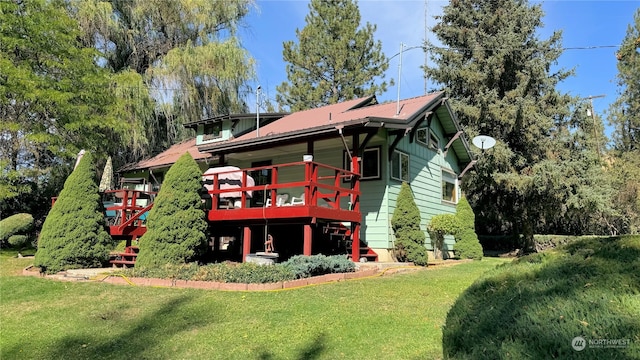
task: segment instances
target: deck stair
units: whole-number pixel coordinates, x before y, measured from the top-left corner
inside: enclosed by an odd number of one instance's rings
[[[331,240],[339,240],[345,242],[348,258],[352,259],[352,249],[351,228],[351,224],[347,222],[334,222],[332,223],[327,223],[324,228],[324,232],[330,236]],[[360,259],[364,258],[368,261],[378,262],[378,254],[372,249],[366,245],[361,243],[360,252]]]
[[[135,262],[139,251],[139,247],[135,246],[127,246],[124,252],[120,252],[116,254],[114,259],[110,260],[110,263],[115,267],[121,266],[124,268],[135,265]]]

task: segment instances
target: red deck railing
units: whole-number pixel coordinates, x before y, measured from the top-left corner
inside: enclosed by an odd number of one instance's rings
[[[137,228],[142,228],[148,212],[153,206],[153,197],[157,194],[154,192],[130,189],[118,189],[116,190],[108,190],[104,192],[106,196],[113,196],[115,201],[106,208],[107,221],[110,228],[111,235],[125,235]],[[134,234],[140,236],[145,232],[141,229],[139,229],[140,234]]]
[[[237,217],[229,214],[236,211],[238,219],[285,217],[306,217],[309,213],[302,209],[315,208],[321,214],[331,217],[339,217],[335,220],[355,221],[360,222],[360,200],[358,163],[354,160],[355,172],[311,161],[289,163],[234,170],[202,175],[208,179],[207,187],[211,202],[207,206],[209,220],[232,220]],[[250,175],[262,172],[270,172],[271,180],[269,184],[250,185]],[[225,181],[229,176],[239,180],[240,185],[233,187],[224,186]],[[282,203],[276,200],[285,193],[291,196]],[[263,199],[250,200],[261,192]],[[290,181],[281,181],[284,176]],[[235,193],[233,199],[227,196]]]

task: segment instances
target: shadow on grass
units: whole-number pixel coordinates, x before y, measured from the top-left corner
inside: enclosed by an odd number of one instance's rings
[[[68,335],[51,344],[44,344],[40,345],[46,348],[47,359],[108,359],[133,358],[150,358],[146,352],[153,348],[162,347],[162,343],[176,334],[193,329],[210,322],[211,317],[206,320],[195,311],[179,313],[182,316],[176,316],[175,312],[183,306],[188,306],[192,296],[185,295],[168,301],[157,310],[132,322],[135,319],[128,319],[121,314],[114,312],[100,315],[102,320],[122,322],[123,331],[115,331],[112,337],[108,337],[103,334],[88,333],[80,335]],[[3,355],[7,358],[20,358],[19,352],[14,349],[7,349],[6,354],[3,348]],[[169,359],[170,354],[166,354]]]
[[[471,286],[458,299],[449,312],[443,334],[443,350],[446,358],[477,358],[495,359],[504,358],[623,359],[640,358],[640,319],[637,312],[640,306],[640,237],[624,237],[620,238],[598,238],[581,240],[566,246],[557,252],[534,254],[498,268],[490,276]],[[589,347],[579,352],[574,350],[571,345],[572,339],[578,336],[588,339],[629,339],[631,343],[623,348]]]
[[[308,360],[319,359],[327,347],[326,342],[326,336],[324,333],[320,333],[319,335],[299,351],[297,355],[292,359],[301,360]],[[270,360],[274,359],[274,355],[269,352],[262,352],[258,357],[258,359],[263,360]]]

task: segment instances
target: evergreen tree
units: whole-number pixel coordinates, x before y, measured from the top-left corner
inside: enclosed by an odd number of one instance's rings
[[[202,203],[199,193],[202,187],[201,178],[201,170],[189,153],[185,153],[171,167],[166,174],[165,179],[150,211],[147,223],[147,232],[140,238],[140,249],[135,266],[140,268],[161,266],[167,264],[182,264],[193,260],[198,256],[205,245],[207,224],[205,220],[205,213],[202,208]]]
[[[536,183],[534,166],[547,157],[556,120],[568,117],[570,96],[558,93],[554,87],[571,73],[562,70],[551,73],[550,69],[561,54],[561,34],[556,32],[547,40],[539,40],[536,31],[542,24],[541,5],[530,6],[526,0],[453,0],[445,9],[433,31],[445,47],[431,48],[432,58],[437,66],[426,69],[427,75],[446,87],[451,97],[458,118],[471,135],[486,134],[498,139],[497,146],[486,153],[470,175],[465,177],[463,185],[471,203],[478,209],[479,224],[488,232],[508,231],[525,234],[527,250],[533,250],[533,234],[536,225],[551,209],[547,200],[553,198],[552,190]]]
[[[612,123],[615,127],[614,136],[615,149],[621,152],[628,151],[640,151],[640,9],[638,9],[634,16],[634,23],[628,27],[626,35],[617,54],[617,58],[619,97],[610,110],[610,118]]]
[[[455,236],[456,241],[453,247],[457,257],[464,259],[472,259],[481,260],[483,256],[483,250],[475,231],[475,216],[473,211],[466,198],[461,198],[456,206],[456,215],[458,226]]]
[[[283,82],[277,89],[276,101],[282,106],[289,107],[291,111],[296,111],[318,107],[368,95],[384,93],[387,86],[386,82],[376,83],[376,77],[384,78],[384,74],[388,67],[388,60],[381,51],[381,42],[374,40],[373,35],[377,27],[368,23],[362,28],[358,29],[361,19],[357,2],[352,0],[311,0],[309,6],[309,14],[305,17],[306,25],[302,30],[295,30],[299,42],[288,41],[284,43],[283,58],[288,63],[286,67],[288,82]]]
[[[609,120],[615,128],[613,133],[614,149],[608,170],[613,187],[617,189],[613,203],[620,216],[611,224],[619,233],[640,233],[640,227],[640,9],[634,14],[634,23],[629,26],[621,47],[617,54],[618,64],[618,83],[619,97],[609,110]]]
[[[109,250],[112,244],[112,239],[105,229],[104,218],[96,181],[96,172],[91,153],[86,151],[77,167],[67,179],[61,192],[43,224],[33,265],[40,267],[41,271],[47,273],[54,273],[66,269],[99,267],[108,261]]]
[[[420,212],[415,202],[409,185],[404,181],[399,192],[397,199],[396,207],[393,214],[391,222],[395,237],[395,252],[396,258],[400,261],[409,261],[422,266],[427,265],[428,257],[425,245],[426,234],[421,230],[420,222],[421,222]]]

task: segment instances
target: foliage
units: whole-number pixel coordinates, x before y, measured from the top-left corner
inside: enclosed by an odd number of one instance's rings
[[[205,247],[207,225],[199,192],[202,188],[201,179],[201,170],[189,153],[185,153],[171,167],[167,172],[162,186],[154,201],[154,205],[149,212],[147,223],[147,231],[140,239],[141,247],[135,264],[136,268],[151,267],[158,267],[168,264],[180,264],[190,262],[199,256]]]
[[[557,249],[523,257],[512,263],[496,268],[477,281],[458,298],[448,314],[443,333],[444,358],[457,359],[488,359],[503,358],[507,354],[514,358],[532,358],[597,359],[611,357],[612,351],[622,358],[637,358],[640,354],[640,347],[633,335],[640,333],[640,325],[636,320],[640,304],[637,296],[640,285],[640,236],[623,237],[601,237],[583,238]],[[580,335],[587,341],[591,339],[631,339],[627,346],[616,349],[588,347],[579,352],[572,349],[572,339]]]
[[[396,258],[400,261],[410,261],[417,265],[423,266],[427,264],[428,257],[425,245],[426,234],[421,230],[420,225],[421,219],[419,210],[414,200],[410,186],[405,182],[403,182],[397,198],[396,206],[391,221],[392,228],[395,235],[395,244],[394,249]]]
[[[187,121],[247,110],[243,95],[250,92],[246,83],[253,75],[253,62],[235,38],[237,28],[254,3],[250,0],[186,0],[164,1],[73,0],[67,1],[69,12],[80,22],[83,32],[80,37],[85,45],[97,49],[105,66],[115,74],[115,93],[126,110],[119,117],[133,129],[125,140],[127,151],[117,154],[116,163],[135,161],[154,152],[165,149],[191,135],[182,125]]]
[[[611,199],[611,189],[602,170],[601,153],[605,140],[602,123],[598,117],[586,115],[585,104],[556,90],[557,84],[572,74],[562,69],[550,71],[562,52],[561,33],[556,31],[547,39],[540,40],[536,30],[543,25],[541,5],[517,0],[457,0],[448,4],[433,31],[444,46],[430,49],[435,66],[426,70],[428,76],[446,87],[459,120],[472,136],[481,133],[497,138],[496,146],[482,155],[471,173],[464,178],[463,187],[473,208],[478,209],[476,226],[485,234],[524,234],[522,247],[529,251],[534,249],[533,236],[534,232],[608,233],[607,223],[615,217]]]
[[[457,234],[461,226],[458,217],[453,214],[437,214],[432,217],[428,225],[428,229],[434,250],[435,256],[437,258],[442,258],[442,253],[444,246],[444,236],[448,234]]]
[[[637,10],[634,16],[634,23],[629,26],[625,37],[617,54],[618,62],[618,98],[609,110],[609,119],[614,128],[613,135],[614,148],[609,159],[607,172],[615,190],[613,203],[618,215],[608,223],[615,232],[636,234],[640,232],[640,145],[640,92],[640,10]]]
[[[621,46],[616,55],[618,60],[617,66],[618,70],[617,80],[618,78],[619,97],[610,109],[610,121],[615,128],[613,135],[615,149],[622,152],[627,151],[640,151],[640,31],[640,9],[637,9],[634,18],[634,23],[629,25]]]
[[[311,256],[297,255],[292,257],[285,262],[281,264],[283,266],[293,273],[296,278],[304,278],[333,273],[338,273],[351,272],[355,271],[355,264],[344,256],[340,255],[327,256],[320,254]]]
[[[462,229],[470,229],[475,231],[475,215],[470,205],[465,197],[462,197],[456,206],[456,217],[458,221],[458,225],[462,231]]]
[[[473,229],[466,228],[462,228],[455,236],[456,241],[453,247],[453,249],[457,258],[468,259],[481,260],[483,256],[483,249],[480,243],[477,235]]]
[[[96,173],[91,152],[86,152],[76,168],[66,181],[64,187],[44,222],[38,243],[38,249],[35,256],[34,265],[40,268],[43,273],[54,273],[65,269],[99,267],[107,262],[112,240],[110,236],[104,229],[104,215],[101,210],[100,198],[95,178]]]
[[[359,97],[383,93],[387,86],[387,82],[376,83],[376,77],[383,78],[388,66],[388,60],[383,53],[381,42],[374,40],[373,35],[377,26],[367,23],[359,29],[361,18],[356,0],[337,0],[333,1],[311,0],[309,4],[309,13],[305,18],[306,25],[302,30],[296,29],[298,44],[290,41],[284,42],[283,57],[287,64],[286,68],[288,82],[283,82],[277,89],[278,93],[276,99],[281,106],[289,107],[292,112],[332,104]]]
[[[109,87],[111,79],[108,72],[96,65],[94,61],[97,54],[94,49],[84,48],[78,40],[81,33],[77,23],[66,14],[62,1],[35,0],[31,1],[0,1],[0,85],[0,191],[0,211],[7,214],[26,212],[33,214],[38,223],[52,196],[57,195],[65,179],[71,171],[70,166],[79,150],[86,149],[100,155],[117,148],[117,136],[125,132],[126,127],[115,118],[112,111],[117,105]]]
[[[34,220],[32,214],[23,213],[19,213],[0,220],[0,248],[5,242],[9,242],[12,246],[16,246],[14,243],[18,241],[18,237],[11,240],[11,236],[20,235],[24,236],[31,235],[34,225]]]

